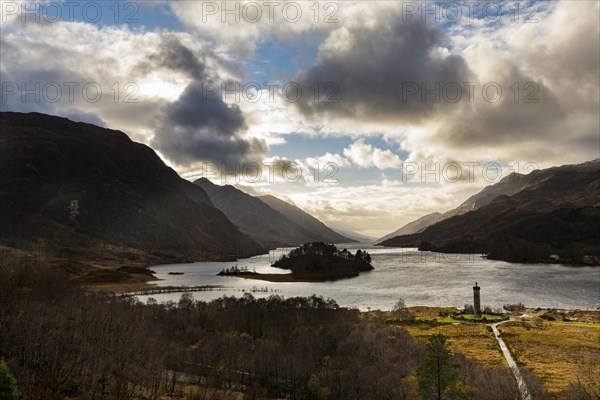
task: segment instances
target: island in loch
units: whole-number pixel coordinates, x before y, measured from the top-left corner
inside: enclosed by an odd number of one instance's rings
[[[255,279],[273,282],[316,282],[331,281],[355,277],[362,272],[373,270],[370,253],[359,249],[354,254],[346,249],[340,250],[334,245],[321,242],[306,243],[284,255],[272,265],[273,267],[290,270],[290,274],[269,274],[259,273],[235,266],[229,269],[223,270],[217,275],[226,276],[232,276],[250,279]]]

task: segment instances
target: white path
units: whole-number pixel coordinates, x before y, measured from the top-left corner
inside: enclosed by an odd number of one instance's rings
[[[521,400],[532,400],[530,393],[517,365],[504,341],[501,337],[497,326],[511,320],[508,320],[497,323],[491,325],[495,337],[499,344],[503,354],[507,362],[513,373],[518,384],[519,388],[521,392]]]

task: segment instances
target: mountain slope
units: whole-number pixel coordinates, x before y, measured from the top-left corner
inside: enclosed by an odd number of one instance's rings
[[[374,242],[375,238],[361,234],[345,229],[341,228],[338,226],[334,226],[335,231],[350,239],[351,241],[356,242]]]
[[[441,216],[440,221],[457,215],[461,215],[471,211],[479,209],[485,206],[491,202],[497,197],[502,195],[511,196],[526,186],[533,177],[531,174],[527,175],[512,173],[505,177],[495,184],[487,186],[482,190],[469,198],[456,208],[446,212]]]
[[[399,229],[377,240],[379,242],[381,242],[396,236],[400,236],[405,235],[422,232],[424,230],[428,227],[441,220],[442,220],[442,214],[438,212],[433,212],[435,213],[428,214],[413,221],[408,223]]]
[[[237,225],[247,234],[265,246],[272,247],[296,245],[314,241],[337,242],[342,236],[332,231],[328,232],[325,226],[319,226],[319,231],[312,231],[311,228],[321,223],[309,215],[300,217],[301,210],[297,209],[290,212],[294,215],[290,218],[287,214],[294,206],[285,207],[280,204],[276,207],[287,210],[285,214],[272,207],[260,198],[254,197],[230,185],[221,186],[214,184],[205,178],[200,178],[194,182],[208,194],[217,208],[224,212],[227,217]]]
[[[277,211],[283,214],[294,223],[302,227],[304,232],[314,238],[313,241],[320,241],[330,243],[341,243],[354,242],[354,240],[348,238],[328,227],[323,223],[311,215],[307,213],[298,207],[268,194],[267,196],[259,196],[258,198]]]
[[[173,260],[230,259],[240,256],[256,254],[262,250],[259,245],[243,234],[217,209],[202,189],[179,177],[175,171],[165,165],[153,150],[143,144],[135,143],[124,133],[58,117],[35,113],[26,114],[6,112],[0,116],[0,166],[2,223],[0,229],[0,241],[6,245],[23,248],[42,245],[46,251],[53,251],[60,257],[68,253],[69,257],[100,259],[114,257],[120,263],[119,254],[126,254],[129,259],[139,258],[156,262]],[[72,200],[78,203],[72,219],[70,208]]]
[[[454,252],[475,252],[488,253],[488,257],[514,261],[546,261],[550,254],[559,254],[563,259],[577,261],[585,254],[600,255],[600,225],[599,221],[600,197],[600,162],[575,166],[565,166],[531,172],[524,180],[525,184],[512,196],[502,195],[496,197],[488,204],[478,209],[446,219],[429,227],[422,232],[409,235],[394,237],[381,243],[385,246],[418,246],[423,250]],[[562,228],[556,230],[553,226]]]
[[[501,195],[512,195],[525,186],[531,178],[531,175],[525,175],[512,173],[493,185],[490,185],[466,200],[457,207],[442,214],[438,213],[428,214],[413,221],[405,225],[396,231],[386,235],[377,241],[384,241],[393,237],[398,236],[419,233],[437,222],[478,209],[488,204],[497,197]]]
[[[215,205],[219,209],[244,232],[266,247],[288,246],[307,241],[307,237],[287,218],[257,198],[243,192],[229,185],[222,186],[216,185],[205,178],[201,178],[193,182],[208,194]]]

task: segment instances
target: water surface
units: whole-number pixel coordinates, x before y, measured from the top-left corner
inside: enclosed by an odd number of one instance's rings
[[[407,305],[444,306],[460,307],[472,302],[472,287],[477,281],[481,289],[481,303],[493,307],[500,307],[505,304],[522,303],[529,307],[600,309],[600,267],[578,267],[550,264],[522,264],[488,260],[477,255],[464,255],[420,252],[415,249],[389,248],[376,247],[371,244],[340,244],[338,248],[365,249],[372,255],[373,271],[362,273],[357,277],[334,282],[310,283],[277,283],[232,277],[216,276],[218,272],[233,265],[244,266],[261,273],[287,273],[288,271],[270,267],[271,263],[291,249],[277,249],[266,255],[257,256],[235,262],[201,262],[185,264],[172,264],[152,267],[160,281],[153,282],[158,286],[201,285],[223,285],[223,289],[206,292],[193,292],[195,299],[208,301],[225,295],[239,296],[251,291],[257,298],[277,294],[285,297],[318,295],[333,299],[341,306],[363,309],[391,309],[399,298],[403,298]],[[177,301],[182,293],[172,293],[150,296],[159,301]],[[169,275],[168,272],[183,272],[183,275]],[[146,301],[149,296],[139,296],[141,301]]]

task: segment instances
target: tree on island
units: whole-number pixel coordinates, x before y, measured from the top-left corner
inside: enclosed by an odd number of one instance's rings
[[[365,251],[364,252],[359,249],[358,249],[356,253],[355,257],[359,259],[363,259],[367,262],[370,263],[371,261],[371,257],[369,253]]]
[[[359,272],[372,270],[371,257],[369,253],[358,249],[354,255],[346,249],[340,251],[335,245],[322,242],[312,242],[304,244],[284,255],[271,266],[286,269],[290,269],[293,274],[316,274],[328,279],[336,279],[357,276]]]

